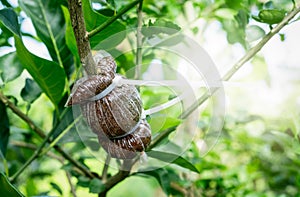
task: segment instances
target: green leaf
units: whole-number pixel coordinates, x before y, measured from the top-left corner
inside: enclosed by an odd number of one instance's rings
[[[23,196],[9,181],[6,176],[2,173],[0,173],[0,183],[1,187],[0,188],[0,192],[1,196],[17,197],[21,197]]]
[[[66,31],[65,35],[66,43],[68,47],[74,56],[75,56],[77,64],[78,63],[80,63],[80,59],[77,47],[76,39],[74,33],[71,22],[70,17],[70,15],[67,7],[62,6],[62,8],[64,15],[66,23]]]
[[[163,39],[158,43],[154,46],[156,47],[167,46],[173,46],[183,41],[184,39],[184,35],[180,34],[176,34],[171,36],[170,36],[167,38]]]
[[[99,193],[103,191],[104,191],[105,187],[105,186],[101,180],[96,178],[94,178],[94,180],[93,178],[91,182],[90,180],[89,188],[89,192],[92,193]]]
[[[286,37],[285,38],[285,34],[280,33],[280,35],[279,33],[280,39],[282,42],[285,41]]]
[[[0,135],[0,150],[4,156],[5,156],[7,148],[9,138],[10,134],[9,119],[7,113],[5,104],[0,101]]]
[[[1,3],[7,7],[12,7],[8,1],[6,0],[1,0]]]
[[[158,19],[154,22],[153,23],[150,19],[148,25],[143,27],[141,33],[146,37],[152,37],[155,35],[164,34],[171,35],[176,33],[180,31],[181,29],[179,26],[170,21],[163,19]]]
[[[90,182],[90,178],[89,178],[85,176],[79,176],[78,179],[77,185],[83,187],[89,187]]]
[[[20,36],[20,29],[18,23],[18,19],[16,13],[12,10],[14,9],[9,8],[5,8],[1,10],[0,11],[0,20],[4,26],[8,28],[11,32],[19,36]]]
[[[243,0],[225,0],[227,6],[231,8],[236,10],[241,9],[243,5],[241,4],[243,4]]]
[[[181,28],[176,24],[168,20],[162,19],[157,19],[154,23],[150,25],[149,23],[149,26],[161,27],[165,27],[169,29],[172,29],[172,31],[168,30],[163,30],[164,32],[162,33],[170,34],[174,34],[172,33],[177,32],[181,30]],[[151,22],[150,20],[149,22]]]
[[[17,51],[17,55],[24,68],[29,72],[34,79],[39,85],[43,91],[55,105],[61,100],[65,85],[65,78],[66,78],[64,70],[56,63],[39,57],[29,52],[24,45],[20,36],[20,34],[17,34],[19,31],[19,26],[16,22],[15,26],[7,25],[6,26],[11,32],[15,34],[14,36],[15,40],[15,44]],[[17,17],[15,12],[11,10],[10,13],[12,19],[13,17],[17,23]],[[18,28],[16,31],[15,28]]]
[[[63,95],[65,84],[65,73],[63,69],[56,63],[39,57],[29,52],[25,47],[20,37],[15,36],[15,43],[17,50],[18,57],[22,64],[28,71],[43,91],[56,106],[61,99]]]
[[[172,163],[187,169],[191,170],[191,171],[199,173],[198,169],[191,163],[182,157],[178,155],[171,153],[156,151],[152,151],[154,150],[147,152],[147,155],[150,157],[155,158],[168,163]]]
[[[53,188],[61,195],[63,195],[63,191],[62,190],[56,183],[52,182],[50,183]]]
[[[146,175],[151,176],[155,178],[158,182],[163,190],[166,194],[170,194],[171,192],[171,187],[170,182],[171,184],[172,179],[170,179],[169,173],[166,169],[162,168],[158,169],[150,171],[145,171],[136,173],[133,175],[139,175],[137,176]]]
[[[20,6],[31,19],[32,21],[38,36],[43,42],[46,46],[53,60],[59,64],[60,66],[65,68],[65,73],[69,76],[73,73],[74,69],[73,61],[73,57],[66,43],[65,30],[66,32],[66,24],[61,6],[62,1],[44,0],[34,0],[36,1],[28,0],[19,1]]]
[[[13,33],[12,33],[3,25],[4,24],[0,22],[0,29],[3,31],[0,31],[0,44],[1,48],[3,46],[9,46],[10,48],[11,44],[9,41],[9,37],[10,39],[13,35]]]
[[[13,52],[8,54],[7,54],[0,57],[0,73],[1,77],[4,82],[8,82],[15,79],[16,78],[22,73],[23,69],[22,65],[21,65],[16,53],[17,52]]]
[[[35,196],[38,192],[38,184],[36,184],[35,180],[31,178],[32,179],[28,179],[26,182],[26,187],[25,185],[26,191],[26,195],[29,196]]]
[[[241,43],[244,47],[246,46],[245,41],[245,29],[241,28],[236,20],[227,20],[223,21],[223,27],[224,29],[227,33],[227,39],[230,44]]]
[[[246,44],[245,38],[246,32],[246,27],[249,22],[249,17],[248,13],[244,10],[239,10],[232,20],[225,19],[227,20],[221,20],[224,29],[227,33],[227,39],[230,44],[240,43],[244,47],[246,48],[247,45]]]
[[[126,27],[121,23],[118,21],[113,22],[110,26],[94,36],[90,39],[91,47],[94,49],[103,49],[108,50],[113,48],[123,41],[126,35],[125,31]],[[96,12],[91,8],[90,1],[88,0],[82,0],[82,4],[84,16],[86,24],[87,31],[91,31],[92,30],[99,26],[107,20],[109,18]],[[110,37],[114,35],[114,34],[118,34],[112,39],[107,39]]]
[[[107,3],[111,5],[111,6],[115,8],[116,6],[116,4],[114,0],[107,0]]]
[[[233,9],[227,8],[219,8],[221,9],[217,9],[214,14],[215,14],[216,17],[219,17],[223,19],[233,20],[236,14],[237,15],[238,13],[239,12]]]
[[[282,10],[272,9],[271,10],[267,9],[265,10],[261,10],[258,15],[258,16],[260,20],[259,22],[266,23],[270,25],[275,24],[276,24],[282,21],[286,14],[286,12]]]
[[[170,117],[166,117],[165,115],[159,114],[157,115],[152,115],[149,121],[148,121],[151,126],[151,129],[153,133],[155,133],[169,128],[175,126],[179,125],[181,122],[181,120],[176,118]]]
[[[72,108],[65,108],[65,112],[64,110],[63,115],[60,120],[60,121],[57,126],[55,126],[52,138],[52,140],[56,139],[69,125],[73,124],[74,120],[74,116]],[[78,142],[82,141],[82,140],[78,134],[78,133],[74,125],[60,140],[59,142],[61,143],[74,142]]]
[[[26,101],[29,103],[31,103],[37,99],[41,94],[42,92],[40,88],[36,82],[31,79],[27,78],[25,81],[25,85],[23,89],[21,91],[21,97]]]
[[[239,10],[237,15],[234,17],[235,19],[238,23],[239,28],[242,28],[244,30],[249,22],[249,17],[250,17],[248,13],[249,12],[247,12],[244,10]]]
[[[246,30],[246,38],[248,42],[252,42],[257,40],[261,38],[265,35],[265,31],[260,27],[255,25],[253,25],[249,26]]]

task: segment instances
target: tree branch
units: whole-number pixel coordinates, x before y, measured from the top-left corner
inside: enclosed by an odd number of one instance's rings
[[[42,143],[31,156],[15,174],[13,174],[13,175],[10,179],[11,182],[14,182],[21,173],[36,159],[39,157],[42,150],[45,146],[49,140],[50,138],[50,137],[55,130],[53,130],[49,133],[48,133],[46,137],[44,138]]]
[[[36,150],[38,147],[36,145],[20,141],[11,141],[10,143],[14,146],[25,148],[33,150]],[[71,180],[71,175],[67,170],[66,172],[66,176],[68,180],[71,190],[72,195],[75,197],[76,197],[76,191],[74,186]],[[51,153],[53,152],[47,152],[46,154],[50,157],[55,159],[59,161],[60,163],[64,164],[65,159],[63,157],[57,156],[58,155]]]
[[[124,159],[123,164],[117,174],[116,174],[108,179],[105,183],[105,190],[98,194],[100,195],[97,196],[101,197],[105,197],[107,192],[113,187],[117,184],[122,181],[130,175],[130,172],[133,165],[137,160],[125,160]]]
[[[45,132],[41,129],[25,114],[16,106],[4,95],[0,91],[0,100],[8,107],[19,117],[27,123],[32,130],[36,133],[42,138],[44,139],[46,137]],[[55,150],[57,151],[66,159],[76,167],[82,171],[87,177],[93,178],[96,176],[91,173],[91,172],[78,162],[75,160],[66,152],[60,147],[58,146],[54,146]],[[49,143],[51,143],[51,140],[48,140]]]
[[[88,75],[93,75],[97,74],[96,69],[95,63],[92,56],[89,40],[84,20],[82,8],[82,4],[81,0],[68,0],[70,16],[72,25],[74,32],[78,49],[78,52],[80,57],[81,63]]]
[[[36,145],[29,143],[28,143],[21,141],[11,141],[10,143],[11,145],[19,147],[28,149],[35,150],[38,148]],[[47,152],[47,154],[48,156],[53,158],[61,162],[62,164],[64,160],[64,158],[57,155],[51,152]]]

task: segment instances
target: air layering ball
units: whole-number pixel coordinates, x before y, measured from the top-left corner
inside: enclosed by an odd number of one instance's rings
[[[151,142],[151,132],[150,127],[146,120],[141,118],[143,108],[140,96],[135,86],[126,84],[118,84],[118,81],[123,77],[115,73],[116,69],[116,64],[113,58],[105,52],[101,51],[94,56],[98,74],[85,77],[82,78],[77,81],[65,106],[70,106],[79,104],[83,115],[85,118],[87,123],[95,134],[97,134],[99,142],[106,151],[111,157],[123,159],[131,159],[136,156],[136,152],[143,152]]]

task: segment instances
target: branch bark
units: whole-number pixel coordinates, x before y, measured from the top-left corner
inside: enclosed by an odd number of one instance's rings
[[[105,197],[108,191],[117,184],[127,178],[130,174],[131,169],[134,164],[137,160],[125,160],[124,159],[123,164],[117,174],[116,174],[108,179],[105,183],[105,190],[98,194],[99,197]]]
[[[71,21],[75,36],[78,49],[78,52],[80,57],[81,63],[88,75],[93,75],[97,74],[96,69],[95,63],[93,59],[89,40],[88,33],[86,30],[86,28],[84,20],[82,8],[82,4],[81,0],[68,0],[70,16],[71,17]]]

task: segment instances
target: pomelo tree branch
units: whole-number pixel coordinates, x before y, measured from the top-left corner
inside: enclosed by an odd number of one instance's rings
[[[95,75],[96,73],[96,66],[92,56],[92,54],[89,40],[88,33],[86,30],[85,22],[84,20],[82,8],[82,4],[81,0],[68,0],[68,7],[70,14],[71,21],[75,36],[79,55],[81,63],[88,75]]]

